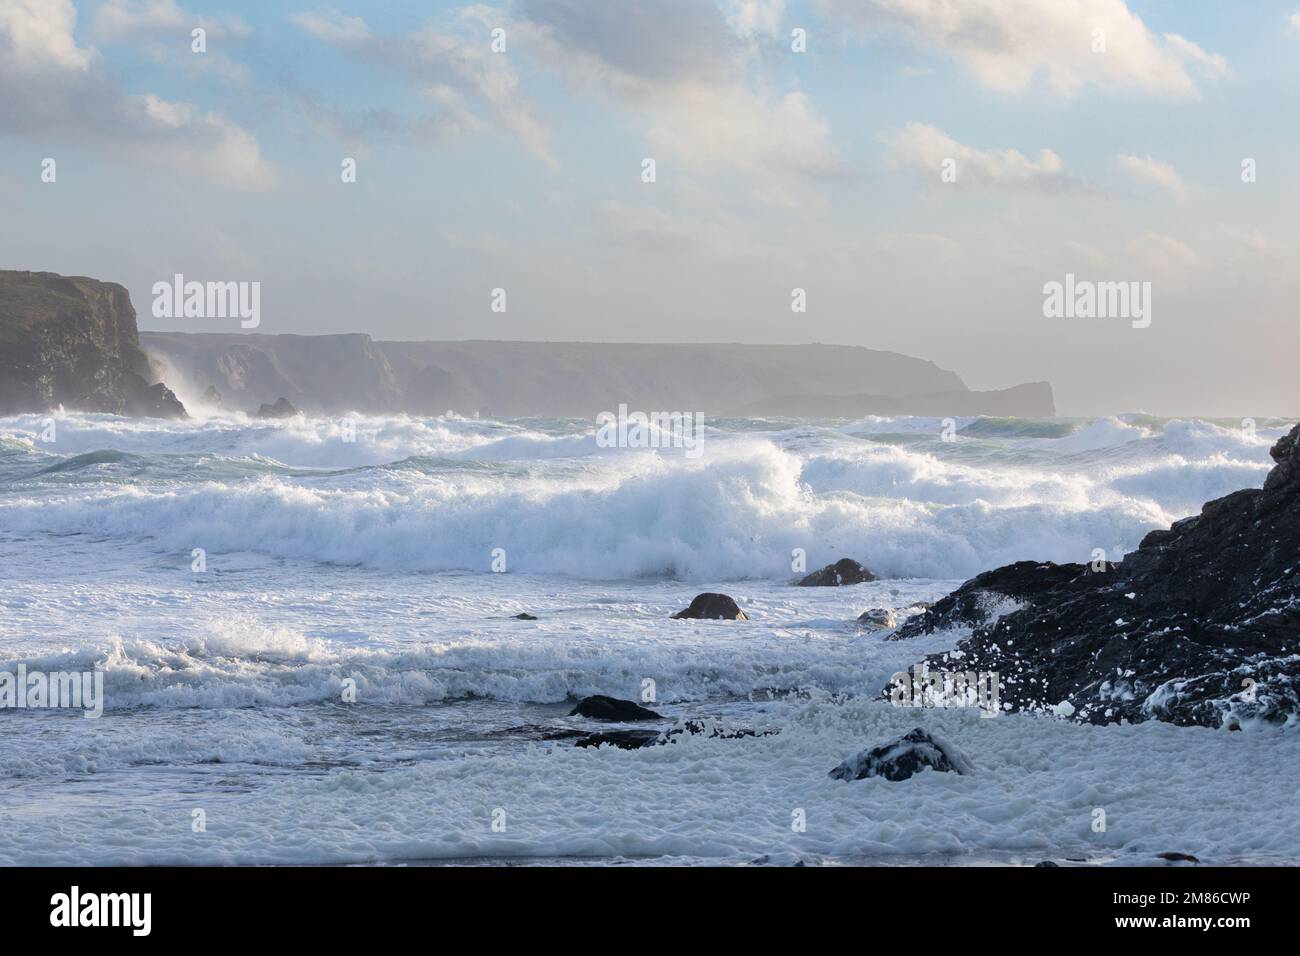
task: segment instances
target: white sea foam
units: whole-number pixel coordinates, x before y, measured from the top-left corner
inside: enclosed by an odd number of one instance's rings
[[[424,570],[483,570],[494,548],[505,548],[513,569],[603,579],[666,575],[689,580],[767,578],[789,573],[792,550],[802,547],[814,565],[851,554],[889,576],[964,577],[1017,559],[1087,560],[1094,549],[1131,550],[1145,533],[1195,511],[1203,501],[1262,481],[1268,466],[1268,430],[1258,439],[1203,423],[1170,422],[1159,433],[1115,420],[1092,423],[1062,438],[882,444],[827,429],[713,434],[699,460],[650,452],[601,449],[573,423],[525,424],[396,418],[364,420],[356,443],[341,442],[337,422],[301,420],[282,426],[212,420],[190,425],[81,416],[61,428],[57,456],[38,444],[8,471],[20,478],[0,500],[4,526],[29,533],[88,533],[128,540],[150,539],[166,550],[246,551],[347,565]],[[136,457],[124,462],[75,459],[107,445]],[[30,441],[31,421],[11,419],[2,432],[12,441]]]

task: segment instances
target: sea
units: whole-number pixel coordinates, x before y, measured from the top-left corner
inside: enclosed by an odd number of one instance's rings
[[[592,420],[379,416],[261,420],[221,412],[180,422],[64,412],[0,418],[0,678],[0,800],[0,864],[827,864],[1149,865],[1170,850],[1217,863],[1300,863],[1300,736],[1290,727],[1231,732],[1158,723],[1089,727],[1053,716],[891,705],[878,694],[892,675],[968,636],[960,629],[901,641],[856,621],[866,609],[892,609],[900,622],[979,572],[1018,560],[1118,560],[1150,531],[1197,512],[1205,500],[1264,483],[1271,445],[1292,422],[1125,416],[1074,419],[870,418],[858,420],[706,419],[695,449],[601,447]],[[975,770],[848,782],[827,776],[839,762],[919,726],[945,736]],[[621,728],[569,714],[578,699],[595,693],[637,701],[661,716],[631,727],[680,728],[685,720],[755,734],[679,733],[641,750],[575,746],[575,734]],[[846,556],[866,564],[879,580],[837,588],[797,587],[801,576]],[[701,591],[730,594],[750,619],[701,621],[672,618]],[[60,675],[82,677],[95,705],[51,699]]]

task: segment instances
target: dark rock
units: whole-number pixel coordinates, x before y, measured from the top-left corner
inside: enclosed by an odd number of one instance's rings
[[[0,271],[0,415],[68,409],[131,416],[185,418],[187,412],[169,388],[159,382],[145,353],[140,349],[135,312],[124,287],[83,277],[67,277],[53,273]]]
[[[729,739],[736,739],[748,737],[760,737],[776,735],[779,731],[773,730],[757,731],[747,728],[726,728],[711,721],[685,720],[680,726],[669,731],[666,736],[670,737],[683,733],[694,735],[704,735],[710,738]]]
[[[724,594],[706,592],[698,595],[693,599],[689,607],[673,615],[673,619],[711,619],[748,620],[748,616],[743,612],[732,598]]]
[[[178,418],[187,418],[188,416],[183,405],[177,397],[167,386],[160,382],[145,387],[141,380],[140,385],[129,388],[124,411],[126,415],[137,417]]]
[[[603,721],[620,722],[661,719],[661,715],[630,701],[618,699],[602,695],[594,695],[583,698],[568,716],[580,716]]]
[[[1174,851],[1167,851],[1156,854],[1158,858],[1172,862],[1184,862],[1199,863],[1200,861],[1196,856]]]
[[[973,768],[963,755],[949,742],[933,736],[919,727],[897,740],[854,756],[829,772],[833,779],[856,780],[879,776],[891,781],[901,781],[928,767],[939,772],[970,773]]]
[[[1055,862],[1049,860],[1045,860],[1034,864],[1034,868],[1047,867],[1054,867],[1059,868],[1059,864]]]
[[[622,749],[637,749],[660,742],[662,735],[660,731],[652,730],[640,730],[632,729],[589,734],[575,741],[575,746],[584,748],[597,747],[606,744]]]
[[[224,400],[221,394],[214,385],[209,385],[200,399],[201,403],[207,406],[220,409],[224,409]]]
[[[666,731],[640,730],[614,731],[590,734],[575,742],[575,746],[590,747],[607,743],[622,749],[638,749],[642,747],[663,745],[683,735],[722,739],[738,739],[776,735],[776,730],[757,731],[747,728],[727,728],[711,721],[688,720]]]
[[[990,619],[1057,592],[1063,588],[1091,573],[1086,565],[1023,561],[980,574],[943,599],[926,607],[922,613],[907,620],[893,635],[893,639],[905,639],[953,628],[977,626],[989,623]]]
[[[256,419],[283,419],[297,416],[301,414],[285,397],[279,397],[273,405],[263,403],[255,414]]]
[[[840,586],[876,581],[877,576],[864,566],[849,558],[845,558],[808,575],[798,582],[800,586]]]
[[[1245,489],[1206,503],[1199,514],[1147,535],[1136,550],[1104,572],[1090,573],[1079,565],[1052,566],[1038,575],[1021,575],[1025,562],[989,574],[1038,579],[1040,586],[1021,589],[1026,606],[976,630],[953,655],[931,655],[929,667],[941,670],[957,659],[960,669],[999,673],[1002,709],[1022,711],[1052,709],[1077,721],[1097,724],[1155,718],[1179,724],[1238,729],[1254,721],[1284,724],[1300,718],[1300,440],[1299,425],[1271,449],[1276,464],[1261,489]]]
[[[535,621],[539,618],[526,612],[522,612],[514,616],[515,619],[527,621]]]

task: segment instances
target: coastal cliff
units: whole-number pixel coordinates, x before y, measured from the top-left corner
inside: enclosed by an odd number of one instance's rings
[[[69,277],[47,272],[0,271],[0,414],[50,411],[59,408],[133,416],[186,417],[185,408],[169,388],[159,382],[139,344],[135,311],[123,286],[84,277]]]
[[[371,413],[441,414],[447,411],[489,417],[567,416],[590,417],[624,403],[635,409],[681,409],[716,416],[786,416],[859,417],[869,414],[1052,416],[1055,412],[1050,385],[1041,383],[992,392],[970,392],[959,376],[928,361],[892,352],[837,345],[664,344],[497,341],[387,342],[361,334],[308,336],[225,333],[144,332],[142,345],[196,395],[214,387],[228,407],[250,409],[282,397],[308,414]]]

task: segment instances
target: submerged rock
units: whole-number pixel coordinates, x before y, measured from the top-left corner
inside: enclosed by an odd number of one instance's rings
[[[263,403],[255,414],[256,419],[283,419],[297,416],[301,414],[298,409],[294,406],[284,397],[279,397],[273,405]]]
[[[931,735],[920,727],[892,742],[857,754],[829,772],[832,778],[852,781],[879,776],[891,781],[901,781],[928,767],[939,772],[971,773],[973,768],[967,759],[949,742]]]
[[[1122,562],[1095,573],[1081,565],[1040,566],[1030,574],[1024,562],[986,574],[1020,581],[1023,606],[978,629],[950,655],[931,655],[929,668],[998,673],[1003,710],[1047,710],[1079,722],[1102,723],[1159,719],[1179,724],[1240,729],[1254,722],[1300,723],[1300,430],[1297,425],[1270,450],[1276,463],[1261,489],[1245,489],[1206,503],[1198,514],[1151,533]],[[931,608],[957,607],[973,581]]]
[[[1199,859],[1194,855],[1173,851],[1167,851],[1156,854],[1158,858],[1171,862],[1181,862],[1200,863]]]
[[[535,621],[539,618],[527,612],[522,612],[513,616],[514,619],[528,621]]]
[[[728,728],[713,721],[687,720],[666,731],[640,730],[611,731],[586,735],[574,743],[577,747],[594,747],[607,744],[624,749],[637,749],[644,747],[663,745],[681,736],[701,736],[720,739],[734,739],[770,736],[776,734],[776,730],[757,731],[747,728]]]
[[[582,699],[568,716],[580,716],[603,721],[620,722],[661,719],[661,715],[630,701],[618,699],[602,695],[592,695]]]
[[[857,623],[861,626],[872,629],[893,629],[896,625],[896,618],[893,609],[874,608],[864,611],[857,619]]]
[[[645,730],[631,729],[588,734],[575,741],[575,746],[583,748],[597,747],[607,744],[622,749],[636,749],[654,744],[660,741],[662,733],[656,730]]]
[[[541,741],[551,741],[575,738],[587,736],[587,732],[579,729],[535,724],[524,724],[486,732],[485,736],[494,738],[501,737],[517,738]]]
[[[709,619],[748,620],[748,616],[739,607],[732,598],[725,594],[705,592],[698,595],[693,599],[689,607],[673,615],[673,619]]]
[[[864,566],[849,558],[844,558],[808,575],[798,582],[802,587],[819,586],[839,586],[870,582],[877,580],[877,576]]]

